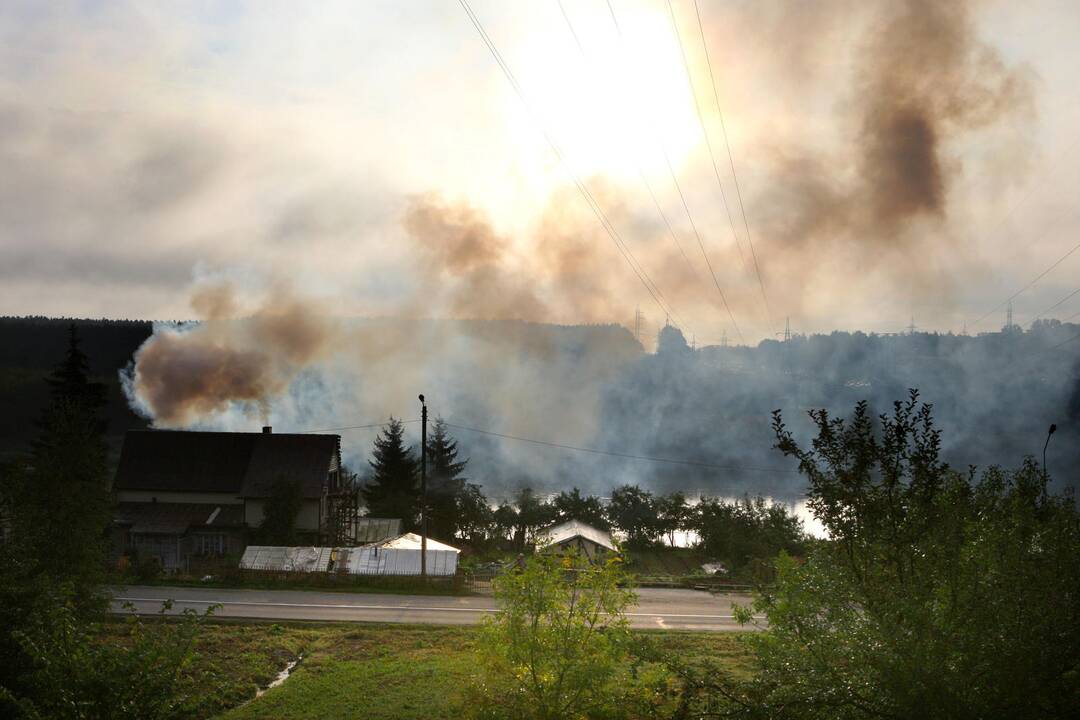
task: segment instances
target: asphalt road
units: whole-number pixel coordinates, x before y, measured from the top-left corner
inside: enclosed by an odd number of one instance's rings
[[[297,591],[147,586],[130,586],[115,589],[113,611],[120,611],[123,603],[130,602],[140,614],[159,613],[163,601],[170,599],[175,601],[170,613],[176,614],[189,607],[201,612],[211,605],[221,605],[215,612],[215,617],[278,620],[333,621],[454,625],[474,624],[497,609],[494,598],[486,596],[436,596]],[[732,601],[744,606],[750,599],[744,595],[716,595],[696,590],[642,588],[637,590],[639,601],[627,614],[632,627],[646,629],[670,629],[721,632],[747,629],[732,620]]]

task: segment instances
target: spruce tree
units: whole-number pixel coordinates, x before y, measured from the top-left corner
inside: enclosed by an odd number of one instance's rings
[[[428,443],[427,467],[428,471],[428,533],[435,538],[450,542],[458,533],[462,524],[462,513],[466,499],[466,479],[462,475],[469,460],[459,461],[457,443],[449,434],[445,421],[440,417],[435,420]]]
[[[371,467],[371,475],[361,492],[369,517],[400,518],[406,531],[416,529],[419,498],[418,479],[418,461],[404,442],[404,424],[399,420],[392,417],[374,442],[373,458],[369,463]]]

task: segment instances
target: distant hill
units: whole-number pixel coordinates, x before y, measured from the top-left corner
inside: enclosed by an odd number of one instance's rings
[[[78,329],[83,351],[88,355],[92,376],[108,386],[107,414],[110,448],[116,453],[126,429],[146,427],[146,422],[130,410],[120,388],[118,371],[130,362],[135,351],[151,334],[152,324],[146,321],[69,319],[37,317],[0,317],[0,407],[5,409],[0,415],[0,457],[25,450],[37,432],[37,421],[49,396],[45,378],[63,358],[68,342],[68,327],[74,322]]]

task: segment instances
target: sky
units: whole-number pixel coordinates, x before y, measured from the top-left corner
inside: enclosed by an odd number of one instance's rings
[[[1076,85],[1080,7],[1073,2],[745,2],[697,0],[582,0],[467,3],[521,89],[519,97],[460,2],[49,2],[8,0],[0,12],[0,314],[161,319],[194,318],[193,290],[225,279],[252,298],[286,284],[336,316],[511,317],[561,323],[631,323],[638,307],[653,330],[669,319],[699,344],[757,341],[780,333],[788,317],[794,332],[898,331],[912,322],[926,330],[975,332],[1000,328],[1005,312],[996,307],[1074,247],[1080,227],[1080,90]],[[1015,319],[1024,324],[1080,286],[1079,251],[1015,299]],[[1080,311],[1080,294],[1053,311],[1061,319]]]

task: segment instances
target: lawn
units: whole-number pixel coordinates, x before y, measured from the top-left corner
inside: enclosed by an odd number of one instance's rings
[[[327,718],[363,717],[367,720],[460,718],[464,692],[475,672],[473,650],[478,628],[396,625],[240,623],[213,621],[202,630],[193,662],[185,669],[181,682],[186,695],[185,716],[192,719],[218,717],[224,720]],[[643,633],[685,659],[699,655],[717,659],[735,673],[750,673],[749,658],[737,633],[711,634],[671,632]],[[286,682],[254,699],[258,689],[267,686],[289,662],[303,654],[303,659]],[[124,625],[121,621],[103,625],[103,640],[123,642]]]

